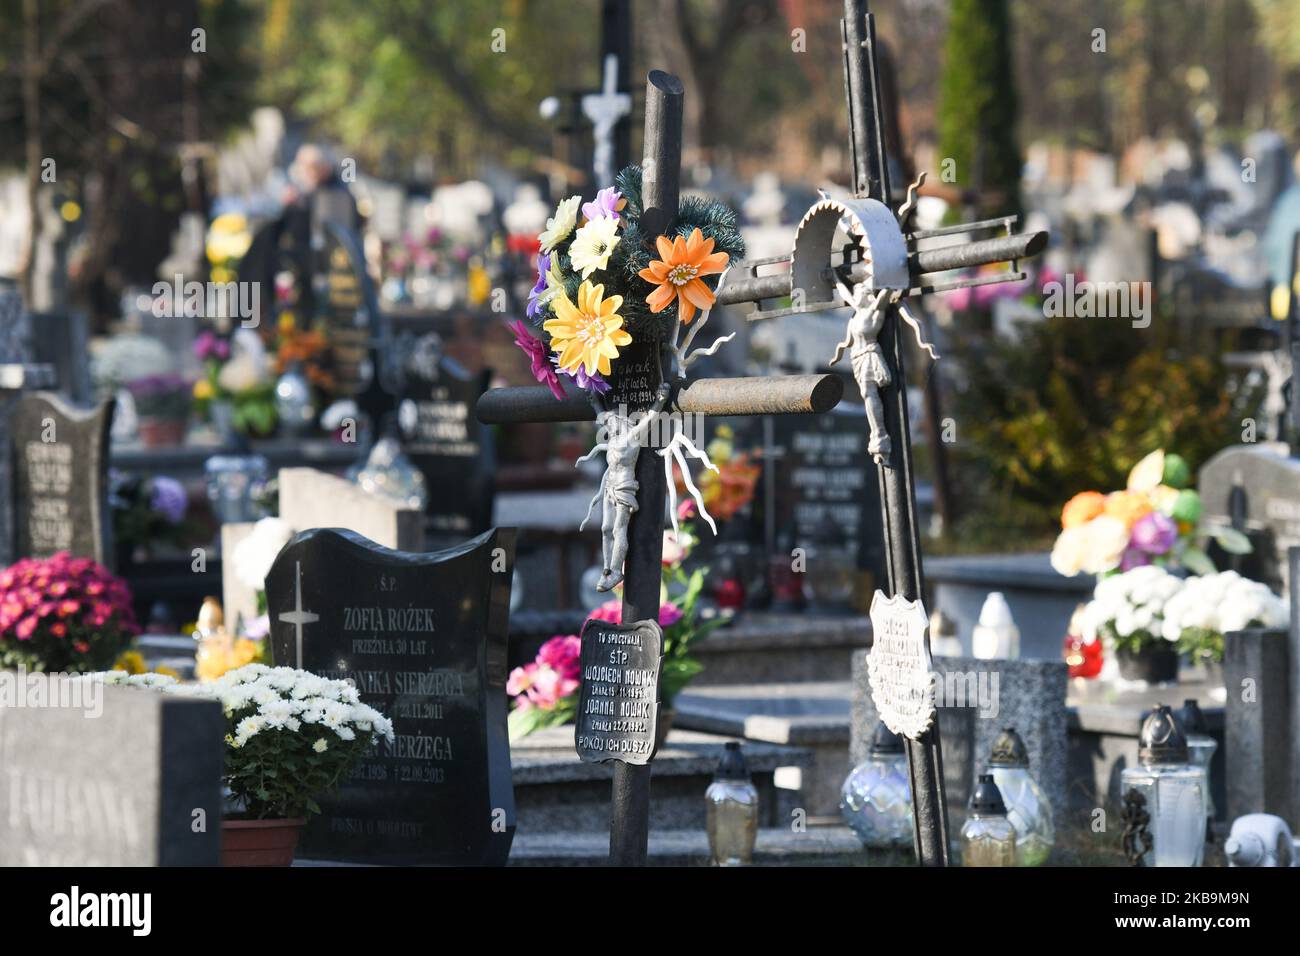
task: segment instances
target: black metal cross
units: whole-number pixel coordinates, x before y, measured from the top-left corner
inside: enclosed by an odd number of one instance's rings
[[[819,413],[836,407],[842,395],[842,381],[836,375],[806,375],[798,376],[692,380],[689,384],[674,383],[667,409],[685,414],[726,416]],[[657,620],[660,601],[662,547],[667,489],[664,469],[656,451],[657,429],[650,429],[636,462],[637,510],[631,515],[624,575],[622,621]],[[650,239],[667,231],[677,216],[684,88],[676,76],[653,70],[647,80],[644,146],[642,228]],[[616,865],[644,865],[647,855],[651,764],[639,766],[614,761],[609,861]],[[483,424],[592,421],[596,413],[586,394],[576,393],[558,402],[545,387],[494,388],[479,399],[476,413]],[[653,396],[660,384],[667,344],[650,344],[648,362],[629,363],[640,366],[635,391]],[[611,383],[613,396],[627,390],[616,373]]]
[[[1024,279],[1013,263],[1041,251],[1048,239],[1045,233],[1011,235],[1011,217],[925,231],[909,231],[902,222],[906,274],[901,286],[895,278],[884,290],[898,293],[882,300],[886,312],[876,342],[887,367],[889,383],[878,388],[889,449],[878,459],[889,594],[920,602],[924,593],[899,312],[900,297],[992,282]],[[873,263],[867,249],[848,247],[832,256],[828,247],[821,261],[800,261],[798,238],[794,255],[739,264],[718,296],[718,304],[758,303],[760,307],[749,314],[750,321],[844,306],[843,300],[826,293],[837,281],[855,286],[867,281],[880,288],[884,255]],[[891,198],[874,24],[866,0],[846,0],[841,29],[855,197],[890,204]],[[939,728],[936,720],[928,731],[907,742],[914,814],[914,848],[920,865],[947,865],[949,840]],[[971,279],[942,279],[937,272],[1011,260],[1013,271]],[[917,240],[993,229],[1007,234],[918,250]],[[791,296],[792,307],[762,310],[762,299]],[[789,261],[791,270],[759,275],[759,270]],[[821,290],[819,300],[807,301],[808,290]],[[813,208],[800,227],[814,225]],[[897,250],[901,274],[903,250]]]

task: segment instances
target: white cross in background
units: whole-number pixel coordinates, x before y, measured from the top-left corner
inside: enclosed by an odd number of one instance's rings
[[[303,610],[301,591],[301,571],[300,562],[295,562],[295,609],[291,612],[281,613],[277,619],[281,622],[295,625],[296,631],[296,667],[302,670],[303,654],[303,625],[319,621],[319,615]]]
[[[602,89],[600,93],[583,95],[581,103],[583,113],[592,122],[594,147],[593,170],[597,187],[612,185],[616,172],[613,168],[613,130],[619,120],[631,112],[633,103],[631,94],[617,92],[618,57],[612,53],[605,56]]]

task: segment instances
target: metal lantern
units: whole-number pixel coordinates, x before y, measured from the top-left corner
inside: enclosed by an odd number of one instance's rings
[[[1215,811],[1210,778],[1211,762],[1218,746],[1217,742],[1209,733],[1208,723],[1196,700],[1188,698],[1177,715],[1186,736],[1190,763],[1203,769],[1206,776],[1206,791],[1207,821],[1214,819]]]
[[[981,774],[978,779],[969,807],[969,815],[961,831],[963,865],[971,867],[1012,867],[1016,865],[1016,830],[1008,818],[1006,805],[992,774]]]
[[[846,823],[868,848],[909,848],[913,841],[912,807],[907,760],[901,736],[893,733],[881,720],[875,730],[868,758],[852,770],[842,786],[840,809]]]
[[[1207,794],[1205,770],[1190,763],[1186,736],[1170,708],[1162,703],[1150,713],[1142,725],[1139,741],[1139,765],[1121,771],[1124,826],[1123,845],[1130,864],[1163,867],[1201,865],[1205,841]]]
[[[732,866],[747,865],[751,862],[758,824],[758,794],[750,775],[738,742],[728,741],[712,782],[706,792],[708,840],[713,861],[717,866]]]
[[[1007,806],[1007,816],[1017,833],[1017,864],[1023,866],[1037,866],[1046,862],[1054,844],[1053,812],[1044,792],[1030,773],[1027,747],[1013,728],[1006,728],[994,742],[990,757],[990,772]]]

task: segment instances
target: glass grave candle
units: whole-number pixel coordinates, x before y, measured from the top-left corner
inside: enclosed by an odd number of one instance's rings
[[[912,808],[907,760],[902,740],[881,721],[875,729],[868,758],[852,770],[842,786],[840,809],[844,820],[866,847],[883,849],[911,847],[913,840]]]
[[[961,831],[963,865],[970,867],[1014,867],[1016,863],[1016,831],[1007,816],[1007,809],[1000,791],[991,774],[984,774],[979,776],[969,807],[969,815]]]
[[[1030,773],[1027,747],[1013,728],[1006,728],[994,742],[990,757],[990,772],[1002,796],[1007,809],[1007,816],[1017,833],[1017,864],[1023,866],[1038,866],[1047,861],[1054,843],[1054,829],[1052,808],[1040,786]]]
[[[1201,865],[1206,834],[1206,777],[1203,769],[1190,763],[1186,736],[1168,705],[1158,705],[1144,721],[1139,738],[1139,765],[1125,769],[1121,772],[1121,791],[1124,804],[1124,827],[1123,844],[1130,861],[1136,865],[1163,867],[1192,867]]]
[[[757,832],[758,814],[758,794],[750,775],[738,742],[728,741],[713,780],[706,791],[708,841],[713,861],[717,866],[735,866],[748,865],[751,861]]]
[[[1210,775],[1211,771],[1210,765],[1217,748],[1217,741],[1210,735],[1207,721],[1196,700],[1188,698],[1177,715],[1186,736],[1190,763],[1204,770],[1206,777],[1206,792],[1207,822],[1214,819],[1215,813]]]

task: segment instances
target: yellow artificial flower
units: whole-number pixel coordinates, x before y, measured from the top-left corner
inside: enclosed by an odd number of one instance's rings
[[[1106,498],[1104,514],[1117,519],[1123,523],[1127,529],[1131,529],[1138,521],[1152,510],[1152,506],[1145,494],[1129,490],[1109,493]]]
[[[1162,483],[1165,464],[1165,451],[1157,450],[1146,456],[1134,466],[1129,475],[1127,483],[1127,489],[1131,491],[1150,492]]]
[[[193,397],[198,400],[202,401],[210,399],[214,397],[214,390],[210,381],[206,379],[201,379],[195,382],[193,389]]]
[[[617,233],[619,220],[611,218],[601,218],[589,221],[579,229],[569,249],[569,254],[573,268],[580,271],[583,279],[588,279],[593,271],[605,269],[612,251],[619,241]]]
[[[624,299],[616,294],[604,299],[604,286],[583,282],[578,289],[576,305],[563,293],[553,301],[552,308],[557,317],[544,323],[543,329],[551,335],[551,348],[559,357],[560,369],[574,373],[580,366],[587,375],[611,373],[611,360],[619,356],[618,348],[632,343],[631,335],[624,330],[622,316],[617,312]]]
[[[545,229],[539,236],[540,248],[543,253],[551,253],[558,244],[568,237],[576,225],[581,196],[575,195],[559,202],[554,216],[548,218]]]

